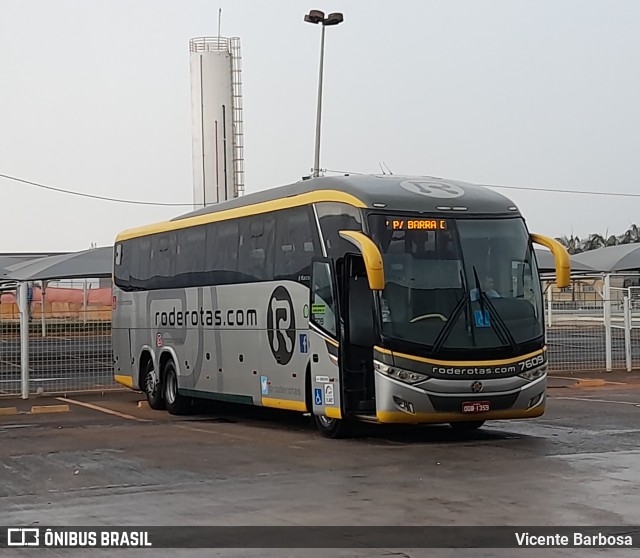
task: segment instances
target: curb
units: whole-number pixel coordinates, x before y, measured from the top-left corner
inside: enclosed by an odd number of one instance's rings
[[[3,407],[5,408],[0,408],[0,416],[18,415],[18,411],[16,407]]]
[[[30,413],[33,414],[57,413],[64,412],[70,412],[70,406],[66,404],[62,405],[52,405],[32,406]]]
[[[137,402],[137,407],[141,409],[145,409],[149,410],[150,408],[149,404],[147,400],[141,400]]]
[[[608,382],[602,379],[580,379],[575,382],[574,387],[600,387],[605,386]]]

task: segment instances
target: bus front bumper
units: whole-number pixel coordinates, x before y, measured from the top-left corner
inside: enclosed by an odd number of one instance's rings
[[[407,384],[376,371],[375,375],[376,397],[376,416],[379,423],[402,423],[409,424],[496,420],[539,417],[544,413],[546,401],[546,374],[532,381],[522,385],[515,379],[482,380],[482,392],[473,393],[471,386],[474,382],[467,380],[449,380],[431,379],[418,385]]]

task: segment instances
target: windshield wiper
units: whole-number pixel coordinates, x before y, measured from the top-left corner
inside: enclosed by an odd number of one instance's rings
[[[445,327],[440,332],[434,343],[433,354],[437,353],[449,336],[461,312],[465,311],[465,323],[468,331],[469,327],[469,315],[465,310],[467,309],[469,304],[469,299],[463,272],[460,270],[461,281],[463,289],[463,293],[461,298],[456,305],[448,318]]]
[[[495,308],[489,297],[484,292],[481,287],[476,268],[474,265],[473,270],[476,287],[478,294],[478,300],[483,318],[486,314],[485,303],[489,310],[489,315],[494,319],[496,327],[494,327],[495,332],[504,344],[508,343],[517,352],[517,345],[512,335],[504,321]]]

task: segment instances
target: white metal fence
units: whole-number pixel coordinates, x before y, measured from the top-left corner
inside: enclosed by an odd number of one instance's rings
[[[22,394],[23,358],[28,355],[28,394],[45,393],[60,394],[84,391],[100,391],[117,389],[121,387],[113,381],[113,361],[111,343],[111,308],[101,304],[90,304],[84,295],[84,303],[55,302],[51,303],[31,302],[27,304],[29,308],[28,349],[25,356],[25,344],[26,328],[21,331],[19,301],[0,303],[0,396],[14,396]]]
[[[640,286],[623,287],[610,285],[616,276],[604,276],[583,277],[573,282],[571,286],[559,292],[548,287],[545,293],[545,303],[550,370],[554,372],[563,371],[571,372],[624,370],[629,371],[640,368]],[[584,287],[589,281],[592,289],[585,291]],[[619,284],[626,283],[622,279]]]
[[[551,373],[576,374],[587,371],[625,370],[640,369],[640,286],[614,287],[600,276],[593,290],[585,297],[584,284],[578,288],[578,282],[560,292],[546,288],[545,297],[548,353]],[[28,394],[115,390],[121,387],[113,381],[113,361],[111,343],[111,309],[104,306],[92,307],[85,295],[82,304],[54,304],[43,309],[36,302],[30,304],[28,356],[29,368]],[[15,396],[22,394],[21,373],[22,361],[20,319],[17,303],[4,304],[0,305],[0,396]]]

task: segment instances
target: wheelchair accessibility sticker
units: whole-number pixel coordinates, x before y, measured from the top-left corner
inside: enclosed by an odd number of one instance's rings
[[[474,313],[475,319],[475,323],[477,327],[490,327],[491,325],[489,312],[487,310],[481,311],[483,310],[475,310]]]
[[[261,391],[262,395],[268,395],[269,393],[268,377],[266,376],[261,376],[260,380],[261,384]]]
[[[322,406],[323,402],[322,388],[315,388],[314,391],[314,404],[317,406]]]

